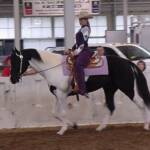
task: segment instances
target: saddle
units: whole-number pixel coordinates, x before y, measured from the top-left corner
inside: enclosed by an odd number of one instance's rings
[[[86,68],[92,68],[101,67],[103,65],[103,61],[102,57],[98,55],[99,54],[95,52],[90,59],[90,63],[88,64]],[[66,59],[66,62],[68,67],[70,71],[73,70],[74,70],[74,66],[76,59],[77,58],[69,54]]]
[[[76,57],[71,55],[71,54],[70,52],[66,58],[66,61],[67,67],[70,71],[71,73],[70,77],[72,76],[71,84],[72,86],[72,90],[73,92],[77,92],[79,90],[77,82],[76,83],[75,72],[74,66],[76,59]],[[93,69],[91,68],[101,67],[103,64],[103,59],[102,57],[98,55],[99,54],[95,52],[90,59],[90,63],[88,64],[86,68],[90,68]]]

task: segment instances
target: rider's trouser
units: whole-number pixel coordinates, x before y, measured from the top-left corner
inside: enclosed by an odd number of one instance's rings
[[[88,49],[83,49],[85,50],[82,50],[79,54],[76,59],[75,66],[75,77],[79,88],[79,92],[82,96],[83,95],[87,92],[86,91],[85,78],[84,69],[89,63],[91,57],[93,53],[93,52]]]

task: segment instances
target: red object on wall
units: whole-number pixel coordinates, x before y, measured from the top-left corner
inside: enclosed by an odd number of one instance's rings
[[[1,76],[2,75],[3,77],[7,77],[10,76],[11,64],[10,56],[7,56],[3,62],[6,66],[3,68]]]
[[[2,71],[2,75],[3,77],[7,77],[10,76],[10,67],[5,67]]]
[[[25,2],[24,5],[24,11],[26,15],[31,15],[32,13],[32,2]]]

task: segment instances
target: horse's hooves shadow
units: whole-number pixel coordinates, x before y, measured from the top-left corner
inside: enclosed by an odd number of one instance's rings
[[[78,126],[75,122],[74,125],[71,127],[74,129],[78,129]]]

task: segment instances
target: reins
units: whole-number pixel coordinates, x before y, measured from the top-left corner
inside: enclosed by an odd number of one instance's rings
[[[36,73],[39,73],[47,71],[55,68],[64,64],[65,62],[65,61],[61,63],[49,68],[41,70],[42,71],[36,71]]]

